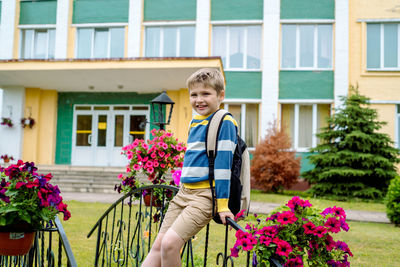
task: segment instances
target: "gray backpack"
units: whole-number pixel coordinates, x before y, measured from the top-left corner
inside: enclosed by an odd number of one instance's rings
[[[245,210],[245,215],[248,214],[250,203],[250,162],[249,153],[246,145],[239,135],[237,137],[237,145],[234,152],[231,170],[230,191],[228,206],[232,213],[236,216],[241,210]],[[206,146],[209,163],[209,180],[213,198],[213,212],[215,209],[215,195],[213,186],[215,159],[218,152],[217,145],[217,139],[220,127],[225,116],[229,114],[226,110],[217,110],[208,123],[206,134]],[[214,214],[214,221],[221,223],[219,216]]]

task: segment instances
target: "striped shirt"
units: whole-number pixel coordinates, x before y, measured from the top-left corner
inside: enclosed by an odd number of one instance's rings
[[[187,144],[187,150],[184,159],[181,180],[185,187],[192,189],[201,188],[210,188],[208,177],[209,173],[209,167],[205,144],[207,126],[212,115],[205,116],[197,115],[192,119],[190,126]],[[237,122],[229,115],[224,117],[218,136],[217,147],[218,147],[214,170],[215,182],[215,191],[217,202],[218,212],[229,211],[228,204],[230,185],[231,168],[233,157],[237,142]]]

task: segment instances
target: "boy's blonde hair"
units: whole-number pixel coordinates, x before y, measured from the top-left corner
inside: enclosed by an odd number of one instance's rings
[[[214,89],[217,93],[218,94],[225,90],[224,78],[222,74],[219,70],[210,68],[203,68],[193,73],[187,80],[187,86],[189,90],[189,91],[197,84],[201,84],[206,87],[210,87]]]

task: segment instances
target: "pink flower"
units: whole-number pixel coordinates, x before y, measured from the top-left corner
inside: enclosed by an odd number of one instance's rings
[[[152,159],[156,158],[157,154],[156,156],[156,152],[155,154],[154,152],[150,155]]]
[[[118,177],[118,179],[122,179],[123,178],[123,174],[119,174]]]
[[[153,162],[149,160],[149,161],[146,162],[145,167],[146,168],[153,167]]]
[[[148,167],[147,170],[150,174],[154,172],[154,168],[152,167]]]
[[[272,241],[272,239],[273,238],[269,237],[263,235],[259,237],[259,240],[260,244],[264,244],[265,246],[269,246]]]
[[[303,225],[305,235],[306,234],[314,234],[314,231],[316,227],[315,226],[312,222],[309,222]]]
[[[180,180],[182,171],[180,170],[176,170],[172,175],[174,183],[176,184],[174,185],[178,185],[180,184]]]
[[[313,234],[316,236],[319,236],[317,237],[321,238],[327,233],[327,229],[325,227],[321,226],[317,226],[315,229]]]
[[[147,150],[149,146],[145,143],[142,143],[142,147]]]
[[[161,168],[165,168],[167,166],[165,164],[161,163],[160,166]]]
[[[180,152],[181,150],[182,152],[183,148],[179,143],[176,147],[176,150]]]
[[[138,169],[139,171],[141,167],[139,166],[141,165],[136,164],[133,165],[134,170],[138,171]]]
[[[131,172],[131,170],[128,166],[126,170],[127,173]]]
[[[156,161],[153,162],[153,167],[158,167],[159,165],[160,164]]]
[[[284,212],[279,215],[278,216],[277,221],[284,225],[289,224],[291,224],[297,221],[297,218],[294,213],[290,211],[285,211],[287,212]]]
[[[231,252],[231,255],[229,256],[234,257],[238,257],[238,255],[239,249],[238,251],[237,247],[234,246],[233,248],[230,248]]]
[[[288,257],[290,253],[293,250],[289,243],[283,240],[280,240],[277,244],[278,248],[277,246],[276,254],[279,254],[277,255]]]
[[[159,157],[163,158],[165,154],[165,152],[161,151],[158,152]]]
[[[171,132],[167,132],[166,135],[166,137],[171,137],[172,135],[172,133]]]
[[[143,158],[142,157],[142,162],[144,162],[148,161],[148,157],[147,156]]]
[[[340,230],[340,222],[335,218],[331,217],[325,222],[324,226],[327,227],[328,231],[335,233],[338,233]]]
[[[299,256],[295,258],[292,258],[288,259],[284,265],[284,267],[303,267],[303,262],[301,257]]]
[[[338,216],[342,218],[346,218],[346,214],[343,208],[334,206],[331,211],[332,211],[333,214],[335,214],[335,216]]]

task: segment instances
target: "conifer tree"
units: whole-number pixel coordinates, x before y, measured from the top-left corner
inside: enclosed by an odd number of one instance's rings
[[[323,128],[317,136],[322,142],[310,151],[315,153],[309,156],[310,163],[314,165],[313,169],[302,173],[302,176],[312,184],[311,193],[318,196],[331,196],[339,199],[354,198],[375,199],[384,197],[391,179],[397,175],[395,164],[399,162],[398,156],[399,150],[393,147],[393,143],[388,135],[378,131],[387,122],[377,121],[377,111],[369,107],[369,98],[359,94],[358,89],[351,86],[348,98],[342,96],[343,107],[337,110],[333,116],[327,119],[328,126]]]

